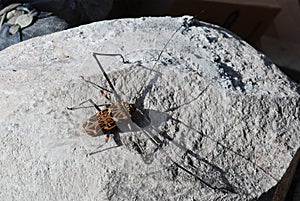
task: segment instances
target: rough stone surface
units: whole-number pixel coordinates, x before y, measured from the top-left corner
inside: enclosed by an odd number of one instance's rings
[[[99,22],[27,41],[8,48],[0,53],[1,68],[0,75],[0,115],[0,178],[0,200],[193,200],[254,200],[278,183],[299,146],[299,90],[264,56],[239,38],[219,27],[196,21],[185,22],[184,18],[167,18],[144,18]],[[90,98],[99,104],[107,103],[98,90],[82,80],[80,76],[107,87],[107,83],[92,56],[92,52],[121,53],[130,63],[124,65],[118,57],[98,57],[123,100],[132,103],[137,91],[144,85],[139,102],[143,107],[142,111],[149,114],[153,126],[144,125],[145,121],[136,117],[135,122],[141,127],[138,131],[114,133],[120,138],[117,142],[122,142],[124,146],[116,147],[114,140],[110,140],[102,149],[107,149],[90,156],[85,156],[105,141],[103,136],[91,138],[82,132],[82,124],[97,111],[93,108],[68,111],[65,107],[77,105]],[[158,151],[152,142],[146,137],[145,132],[163,141],[162,151]],[[163,53],[155,65],[155,61],[163,48]],[[179,168],[172,162],[170,158],[186,170]],[[170,38],[170,42],[164,47]]]

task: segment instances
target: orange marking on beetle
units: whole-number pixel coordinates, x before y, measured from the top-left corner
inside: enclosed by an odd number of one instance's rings
[[[125,102],[117,102],[115,103],[109,107],[101,110],[94,115],[86,121],[83,125],[83,127],[85,131],[88,135],[95,136],[106,134],[110,132],[114,129],[117,128],[116,122],[118,121],[118,122],[126,120],[132,117],[131,116],[131,115],[135,109],[133,105]]]

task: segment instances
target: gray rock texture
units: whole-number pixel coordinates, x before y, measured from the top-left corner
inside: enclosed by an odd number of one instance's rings
[[[194,200],[255,200],[279,182],[299,146],[299,89],[262,54],[236,36],[217,26],[193,20],[189,17],[175,18],[147,18],[104,21],[29,40],[6,49],[0,53],[0,140],[0,200]],[[144,117],[136,115],[133,120],[140,127],[133,130],[123,129],[114,132],[115,140],[111,140],[97,151],[96,148],[104,142],[105,136],[91,137],[82,132],[82,124],[98,111],[94,107],[69,111],[66,107],[75,106],[88,99],[92,99],[98,104],[108,103],[97,88],[82,80],[81,76],[104,87],[109,88],[105,79],[92,55],[93,52],[122,54],[129,63],[122,63],[121,57],[99,56],[98,58],[123,101],[133,103],[138,90],[143,88],[137,102],[142,112],[151,119],[151,125]],[[159,149],[148,139],[147,134],[162,143]],[[108,92],[113,102],[115,97]],[[86,154],[96,151],[92,156]]]

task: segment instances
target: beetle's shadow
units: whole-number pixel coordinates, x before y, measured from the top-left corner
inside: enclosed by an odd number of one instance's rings
[[[169,135],[167,131],[159,130],[159,126],[169,120],[182,124],[193,131],[193,129],[188,126],[184,123],[170,116],[167,112],[163,112],[152,110],[144,110],[147,119],[151,121],[150,125],[145,122],[142,126],[141,129],[145,129],[145,132],[149,132],[147,128],[152,127],[155,131],[155,136],[157,139],[161,139],[161,141],[165,141],[173,146],[175,146],[176,150],[180,150],[180,153],[176,153],[176,155],[179,155],[181,159],[181,162],[176,162],[176,166],[170,166],[169,169],[172,173],[174,179],[178,176],[178,169],[183,170],[196,178],[206,185],[216,190],[220,190],[226,192],[237,193],[238,188],[232,185],[227,178],[228,172],[222,168],[206,159],[207,158],[201,156],[173,137]],[[208,169],[212,176],[199,173],[199,170],[201,173],[201,168],[196,165],[201,164],[206,167],[206,173]],[[201,136],[202,135],[201,131],[197,131]],[[181,106],[174,108],[174,111]],[[196,160],[198,162],[192,162]]]
[[[146,96],[151,92],[153,87],[161,75],[162,74],[158,72],[148,83],[135,102],[136,111],[131,114],[131,118],[127,121],[117,122],[117,128],[112,131],[111,133],[116,144],[116,146],[110,147],[95,151],[89,154],[90,155],[116,148],[122,146],[124,143],[121,138],[121,133],[134,132],[141,132],[151,137],[156,141],[155,146],[163,146],[164,142],[176,147],[177,150],[181,150],[179,155],[186,159],[185,162],[179,162],[173,161],[174,165],[172,165],[168,168],[172,174],[174,179],[178,176],[178,168],[193,176],[209,187],[219,191],[236,193],[238,188],[233,186],[226,177],[227,172],[217,165],[202,157],[175,139],[166,132],[159,129],[161,125],[169,120],[172,120],[178,123],[182,123],[186,126],[184,123],[171,117],[169,113],[174,111],[197,100],[206,91],[210,84],[209,84],[194,98],[180,105],[169,109],[163,112],[150,109],[144,109],[144,104]],[[157,147],[151,154],[153,156],[143,156],[143,151],[141,149],[138,141],[132,140],[131,143],[132,148],[138,152],[143,158],[145,163],[151,163],[151,161],[145,161],[145,158],[153,158],[155,154],[161,147]],[[191,161],[198,161],[197,164],[202,164],[215,176],[212,178],[203,174],[199,174],[200,168],[196,164]]]
[[[170,112],[174,112],[178,109],[195,101],[206,91],[210,84],[209,84],[194,98],[178,106],[169,109],[163,112],[150,109],[143,109],[144,105],[144,101],[147,94],[150,93],[152,88],[156,82],[160,75],[158,75],[151,79],[149,83],[142,92],[140,97],[136,100],[137,110],[133,113],[131,118],[132,122],[130,123],[118,124],[118,129],[114,135],[114,139],[117,145],[116,147],[120,146],[124,143],[121,142],[120,135],[121,133],[130,132],[141,131],[145,134],[149,135],[153,137],[155,141],[160,143],[161,147],[164,141],[175,146],[178,151],[179,149],[181,153],[179,155],[186,159],[184,163],[180,162],[174,162],[175,165],[168,168],[172,173],[174,179],[178,176],[178,169],[183,170],[196,178],[206,185],[216,190],[227,192],[235,193],[239,192],[237,187],[233,186],[226,177],[227,171],[223,169],[217,165],[212,163],[175,139],[166,132],[159,129],[161,125],[169,120],[172,120],[178,123],[183,123],[184,126],[188,127],[187,125],[180,121],[171,117]],[[204,166],[214,175],[214,179],[208,176],[203,174],[199,175],[200,167],[197,167],[196,163],[192,163],[193,160],[205,165]],[[137,142],[131,142],[135,145],[136,151],[142,154],[142,150],[139,150]],[[153,155],[160,149],[158,148],[151,154]],[[104,150],[112,149],[108,148]],[[203,134],[201,133],[198,131],[199,134]]]

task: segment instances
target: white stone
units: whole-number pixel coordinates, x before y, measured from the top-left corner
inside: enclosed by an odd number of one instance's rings
[[[299,89],[282,74],[272,62],[245,42],[220,27],[197,21],[193,21],[185,27],[181,27],[189,17],[175,18],[154,18],[126,19],[99,22],[29,40],[10,47],[0,52],[1,69],[0,74],[0,139],[0,200],[198,200],[247,200],[256,199],[275,185],[280,180],[299,146]],[[98,57],[123,100],[128,102],[132,102],[138,89],[145,83],[142,100],[145,112],[151,111],[151,118],[155,127],[162,123],[159,129],[166,129],[166,134],[172,139],[165,139],[162,152],[153,150],[156,148],[144,134],[150,130],[151,134],[164,140],[158,132],[145,127],[139,131],[119,133],[125,145],[114,149],[115,141],[111,140],[103,148],[112,148],[89,156],[85,155],[93,150],[90,146],[98,146],[104,142],[104,136],[94,138],[82,133],[82,124],[91,116],[97,112],[95,108],[67,111],[66,107],[76,105],[90,98],[100,105],[107,102],[95,88],[81,80],[80,75],[102,86],[107,86],[106,81],[92,56],[92,52],[111,53],[121,53],[131,64],[122,64],[120,57]],[[166,154],[211,186],[231,190],[227,192],[213,189],[171,162]],[[153,160],[146,164],[142,156],[133,147],[132,136]],[[154,62],[163,48],[163,52],[158,62]],[[192,151],[182,159],[187,150]],[[168,120],[163,122],[168,115]]]

